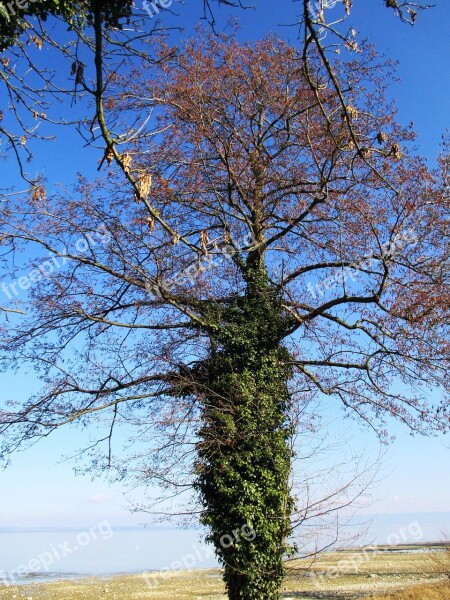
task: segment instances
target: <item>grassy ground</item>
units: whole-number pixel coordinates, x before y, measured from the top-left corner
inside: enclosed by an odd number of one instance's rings
[[[283,599],[324,600],[351,600],[361,598],[387,600],[450,600],[450,592],[447,565],[442,561],[443,553],[431,552],[423,553],[418,550],[413,553],[349,551],[325,554],[313,562],[306,563],[298,561],[289,564],[289,574],[284,583],[282,595]],[[77,580],[35,584],[24,586],[0,586],[0,600],[22,600],[26,598],[52,600],[96,600],[100,599],[135,600],[145,599],[166,600],[225,600],[220,570],[216,569],[197,571],[184,571],[114,577],[110,579],[88,578]]]
[[[412,587],[393,595],[373,596],[366,598],[366,600],[450,600],[450,582],[444,582],[440,584],[430,585],[421,585]]]

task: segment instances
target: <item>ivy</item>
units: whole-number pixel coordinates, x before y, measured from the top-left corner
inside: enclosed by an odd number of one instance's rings
[[[0,1],[0,52],[15,44],[26,27],[26,21],[28,17],[37,17],[45,21],[49,15],[63,17],[68,24],[70,28],[77,27],[82,28],[93,21],[94,8],[100,5],[104,22],[107,27],[121,28],[121,20],[130,18],[133,4],[132,0],[114,0],[110,2],[105,0],[85,0],[75,2],[64,0],[38,0],[25,3],[17,0],[4,1]]]
[[[279,589],[285,573],[284,560],[291,550],[287,542],[291,529],[290,518],[295,502],[290,494],[289,481],[292,460],[291,441],[293,430],[288,418],[290,399],[288,384],[292,374],[287,366],[289,354],[279,342],[283,318],[281,301],[270,289],[263,271],[249,276],[247,294],[227,309],[221,308],[220,321],[222,325],[215,341],[214,349],[206,361],[199,363],[193,373],[203,404],[203,425],[199,432],[196,490],[200,493],[203,505],[202,523],[209,528],[209,541],[214,544],[219,559],[224,566],[224,577],[230,600],[273,600],[279,597]],[[220,541],[245,524],[251,525],[256,535],[254,540],[235,540],[229,548]]]

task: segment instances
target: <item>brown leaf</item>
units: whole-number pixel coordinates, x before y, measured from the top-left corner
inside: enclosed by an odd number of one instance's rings
[[[142,200],[147,200],[149,195],[152,184],[152,175],[145,172],[139,179],[137,184],[139,196]]]

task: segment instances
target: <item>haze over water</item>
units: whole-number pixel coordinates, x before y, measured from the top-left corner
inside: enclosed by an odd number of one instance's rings
[[[207,568],[217,566],[211,547],[203,543],[201,530],[164,528],[113,528],[105,521],[98,525],[94,534],[88,527],[84,530],[20,530],[6,529],[0,530],[0,582],[25,583],[62,578],[69,579],[84,576],[132,573],[180,567],[173,564],[179,561],[192,568]],[[382,545],[389,543],[421,543],[444,540],[446,535],[450,538],[450,513],[423,513],[419,514],[385,514],[374,517],[368,534],[364,539],[365,543]]]

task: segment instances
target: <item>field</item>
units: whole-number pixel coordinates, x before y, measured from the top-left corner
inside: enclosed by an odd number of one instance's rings
[[[289,574],[284,582],[282,594],[283,600],[295,599],[312,600],[342,600],[364,598],[372,600],[450,600],[448,552],[437,546],[398,549],[394,551],[390,548],[379,548],[375,551],[360,550],[344,551],[325,554],[313,561],[306,562],[298,561],[289,564]],[[207,570],[166,572],[119,576],[108,579],[93,578],[16,586],[0,586],[0,600],[44,599],[49,600],[96,600],[100,599],[135,600],[145,599],[166,600],[225,600],[220,571],[216,569]]]

